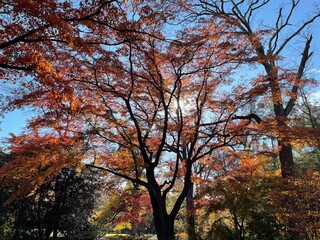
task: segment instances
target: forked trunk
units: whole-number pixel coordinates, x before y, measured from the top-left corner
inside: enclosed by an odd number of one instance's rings
[[[185,178],[185,182],[181,192],[176,201],[169,215],[167,211],[166,195],[170,189],[170,187],[166,189],[167,190],[162,192],[161,188],[155,179],[154,173],[154,169],[150,168],[147,169],[147,178],[150,184],[145,187],[147,188],[152,206],[155,228],[158,240],[175,240],[175,236],[174,227],[175,219],[182,205],[185,200],[189,190],[192,185],[191,180],[191,175],[192,163],[190,160],[185,162],[187,162]]]
[[[160,240],[173,240],[175,239],[174,228],[174,220],[171,216],[167,214],[165,201],[162,199],[160,191],[155,191],[154,189],[150,188],[148,190],[152,206],[155,229],[157,235],[157,239]]]
[[[157,237],[158,240],[173,240],[175,239],[174,228],[174,220],[170,219],[170,216],[166,213],[166,209],[161,207],[161,209],[158,208],[157,211],[154,207],[153,210],[153,214],[155,226]]]

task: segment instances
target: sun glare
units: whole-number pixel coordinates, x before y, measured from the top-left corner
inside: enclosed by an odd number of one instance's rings
[[[182,112],[183,115],[188,115],[188,114],[192,109],[192,104],[191,100],[187,99],[188,98],[184,98],[179,100],[179,105],[177,100],[174,100],[172,103],[172,110],[175,112],[180,108]]]

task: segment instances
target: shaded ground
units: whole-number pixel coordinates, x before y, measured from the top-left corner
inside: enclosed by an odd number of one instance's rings
[[[141,236],[139,237],[140,238],[131,236],[128,234],[107,234],[103,237],[99,238],[99,240],[157,240],[157,239],[156,235],[149,235],[151,234]]]

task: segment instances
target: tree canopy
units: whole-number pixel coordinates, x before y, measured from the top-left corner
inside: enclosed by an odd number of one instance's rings
[[[292,17],[301,5],[299,0],[287,1],[287,8],[280,8],[271,26],[257,22],[255,16],[263,13],[263,9],[270,4],[270,0],[258,1],[141,1],[14,1],[1,3],[1,44],[0,73],[2,84],[9,88],[5,94],[7,103],[2,106],[3,111],[26,107],[31,108],[36,114],[29,122],[24,134],[17,136],[13,135],[8,139],[9,149],[15,155],[14,159],[0,168],[0,181],[2,186],[9,188],[13,185],[18,188],[7,201],[8,203],[33,193],[52,175],[57,176],[64,168],[73,166],[81,170],[88,167],[102,170],[132,183],[135,188],[143,187],[147,190],[152,207],[155,227],[158,239],[174,239],[174,222],[186,199],[189,211],[193,211],[193,189],[198,185],[196,193],[201,193],[200,189],[214,181],[218,175],[241,171],[252,173],[270,170],[270,161],[279,158],[281,174],[285,180],[300,176],[294,162],[294,147],[317,145],[320,129],[294,124],[297,119],[290,119],[290,114],[297,102],[299,90],[312,81],[304,76],[312,54],[311,47],[313,43],[312,32],[306,30],[320,18],[319,11],[311,14],[308,19],[292,27]],[[288,53],[293,41],[300,41],[302,46],[297,52],[296,65],[289,64],[292,60]],[[222,181],[225,187],[229,188],[228,181]],[[232,193],[237,194],[236,189],[231,189]],[[293,218],[287,221],[292,225]],[[244,232],[238,235],[244,237]]]

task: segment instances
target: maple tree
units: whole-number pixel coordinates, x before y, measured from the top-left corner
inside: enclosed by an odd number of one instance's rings
[[[86,18],[99,14],[102,8],[106,5],[114,2],[114,0],[97,2],[93,1],[82,1],[78,3],[71,1],[60,1],[52,0],[46,1],[34,0],[29,0],[15,1],[2,1],[0,7],[2,16],[0,25],[1,29],[1,39],[0,48],[3,54],[0,61],[1,75],[2,77],[11,72],[11,70],[35,71],[39,73],[46,68],[50,64],[46,58],[51,55],[44,54],[50,48],[50,53],[54,54],[54,50],[57,43],[75,44],[76,40],[81,41],[78,34],[75,30],[75,25],[67,23],[83,21]],[[15,75],[18,72],[14,71]]]
[[[128,186],[123,189],[119,189],[113,186],[113,189],[109,189],[107,193],[102,200],[103,202],[98,211],[96,211],[92,217],[93,222],[102,228],[109,227],[113,227],[114,230],[119,226],[126,226],[131,230],[134,235],[140,236],[144,232],[150,230],[151,226],[150,221],[152,217],[151,213],[152,209],[150,201],[147,193],[145,189],[138,189]]]
[[[181,59],[173,59],[170,52],[160,52],[164,47],[162,42],[148,40],[141,50],[140,44],[131,43],[124,46],[121,50],[126,52],[128,58],[128,66],[116,61],[117,74],[109,76],[111,80],[96,86],[105,93],[102,112],[94,119],[89,119],[92,128],[88,130],[92,141],[97,137],[102,137],[115,143],[115,149],[109,149],[101,155],[96,157],[96,161],[100,161],[100,166],[95,166],[147,188],[153,209],[155,225],[159,239],[174,239],[174,220],[188,192],[192,179],[192,164],[210,153],[216,148],[226,145],[232,137],[231,132],[225,128],[225,122],[201,126],[206,119],[205,112],[209,113],[213,103],[218,108],[220,103],[214,103],[206,95],[212,95],[217,88],[219,82],[215,80],[214,73],[209,68],[215,66],[211,59],[200,58],[204,61],[196,64],[195,60],[200,61],[199,56],[203,56],[202,48],[191,49],[192,45],[187,46],[191,58]],[[166,204],[168,196],[176,181],[182,181],[182,189],[169,213]],[[189,100],[189,109],[183,109],[181,103]],[[90,78],[85,83],[96,85],[99,78],[94,79],[94,83]],[[222,109],[219,118],[230,114]],[[176,45],[168,45],[169,50],[175,50]],[[95,74],[99,77],[99,69],[95,69]],[[180,54],[185,54],[186,50],[182,49]],[[186,94],[186,100],[184,100],[182,94]],[[117,81],[120,74],[121,82]],[[123,78],[129,79],[123,83]],[[206,104],[211,107],[206,109]],[[102,68],[103,73],[108,74]],[[197,68],[193,69],[194,64]]]
[[[243,146],[239,145],[228,151],[222,151],[216,152],[210,161],[199,167],[197,178],[195,182],[197,185],[195,199],[195,209],[199,224],[203,228],[199,232],[204,238],[211,239],[282,239],[281,236],[285,234],[279,221],[276,217],[277,207],[273,206],[271,199],[271,192],[272,186],[276,184],[274,172],[266,170],[272,162],[272,156],[267,157],[261,150],[257,149],[260,139],[249,136],[244,136],[242,142]]]
[[[264,154],[248,149],[241,151],[228,152],[231,155],[223,155],[217,156],[220,160],[224,158],[229,162],[233,162],[233,164],[217,164],[220,168],[212,164],[207,169],[203,168],[204,173],[199,178],[196,182],[202,181],[196,196],[196,210],[199,223],[202,227],[201,231],[205,233],[206,238],[224,239],[228,238],[247,239],[292,239],[292,237],[299,239],[317,239],[319,232],[319,214],[318,210],[319,206],[316,200],[318,197],[318,181],[319,171],[304,166],[305,170],[295,174],[295,178],[282,178],[274,170],[272,166],[273,156],[266,157]],[[209,169],[214,172],[214,178],[204,178],[205,174]],[[254,147],[254,142],[244,144]],[[220,167],[225,165],[227,168]]]
[[[253,120],[260,124],[260,130],[252,128],[253,132],[246,134],[259,133],[265,136],[271,136],[271,143],[276,139],[278,147],[268,151],[264,150],[268,154],[276,152],[279,154],[282,176],[287,177],[294,175],[293,145],[304,143],[306,145],[315,144],[320,132],[304,128],[294,128],[290,122],[289,115],[297,101],[298,89],[304,86],[308,81],[304,76],[307,64],[313,54],[310,49],[312,41],[312,35],[305,32],[319,17],[319,11],[315,10],[304,22],[293,25],[295,15],[299,7],[299,1],[288,1],[286,8],[279,8],[278,13],[273,22],[262,18],[260,23],[259,16],[264,13],[263,9],[273,5],[270,1],[208,1],[204,0],[192,2],[188,1],[184,2],[189,8],[187,19],[193,21],[199,19],[199,26],[203,34],[212,31],[217,23],[224,24],[225,28],[220,34],[226,37],[221,39],[221,46],[227,46],[231,49],[241,48],[246,57],[235,58],[234,61],[242,65],[250,65],[242,71],[251,71],[254,65],[259,65],[264,69],[264,73],[252,78],[249,73],[248,79],[241,77],[245,87],[238,92],[239,96],[245,97],[249,104],[256,101],[259,105],[252,109],[249,115],[240,118]],[[291,43],[297,39],[306,44],[301,45],[301,56],[297,61],[296,65],[287,64],[286,60],[291,59],[288,53]],[[273,113],[266,111],[269,105],[272,105]],[[312,139],[312,144],[308,138]]]
[[[291,236],[295,236],[294,239],[315,239],[319,238],[319,229],[320,219],[318,199],[319,193],[319,171],[309,170],[301,171],[296,178],[292,178],[285,181],[282,179],[276,184],[271,195],[274,204],[277,208],[277,217],[287,227],[287,231]]]
[[[2,172],[18,173],[17,183],[31,177],[35,181],[21,186],[15,196],[27,194],[34,187],[38,186],[46,178],[41,175],[34,179],[35,174],[52,174],[64,166],[86,159],[86,165],[104,170],[143,186],[148,190],[153,210],[156,231],[159,239],[174,239],[174,221],[187,194],[192,181],[192,164],[207,155],[211,154],[214,149],[226,145],[233,137],[237,124],[230,129],[226,127],[226,121],[221,119],[228,118],[234,106],[232,99],[228,100],[217,96],[217,100],[212,99],[223,80],[219,77],[223,69],[222,65],[234,56],[215,47],[218,43],[214,37],[209,42],[181,32],[180,41],[162,41],[158,20],[148,6],[141,6],[131,11],[139,11],[140,16],[137,21],[126,14],[120,14],[121,9],[109,4],[110,9],[114,11],[115,24],[120,30],[109,27],[111,15],[102,14],[84,19],[82,28],[89,30],[82,31],[83,42],[87,44],[83,51],[75,54],[79,47],[61,45],[61,50],[54,48],[61,56],[51,63],[50,72],[55,81],[30,82],[23,85],[27,93],[21,97],[16,96],[10,104],[40,106],[42,114],[30,121],[30,136],[13,137],[11,141],[17,157],[12,163],[2,168]],[[170,192],[177,181],[181,181],[183,187],[172,208],[168,211],[166,203]],[[40,173],[33,159],[35,154],[42,170],[49,169]],[[137,27],[152,30],[152,34],[138,32]],[[21,172],[28,164],[30,169],[26,172]],[[214,123],[203,124],[209,118]],[[110,52],[105,46],[112,46]],[[17,164],[24,167],[16,169]],[[4,181],[11,178],[2,177]]]
[[[281,234],[282,226],[280,222],[276,217],[277,208],[272,205],[270,193],[271,187],[274,182],[264,176],[252,175],[248,172],[244,173],[239,172],[224,175],[220,177],[206,190],[208,195],[208,212],[204,215],[212,221],[211,225],[207,226],[207,230],[208,238],[221,239],[225,239],[229,238],[236,239],[285,239],[282,235],[284,231]]]

